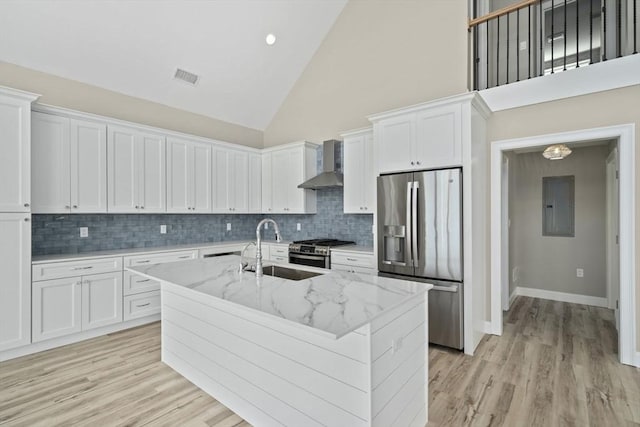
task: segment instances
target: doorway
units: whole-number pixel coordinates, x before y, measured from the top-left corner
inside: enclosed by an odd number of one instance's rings
[[[636,358],[636,315],[635,292],[636,288],[635,273],[635,134],[633,125],[623,125],[600,128],[492,142],[491,147],[491,318],[491,332],[496,335],[502,335],[502,313],[503,305],[508,305],[509,281],[508,218],[505,219],[505,206],[508,206],[508,196],[505,192],[503,181],[508,175],[508,162],[505,168],[505,152],[578,141],[587,143],[609,139],[616,140],[618,144],[619,174],[619,215],[618,231],[619,276],[619,337],[618,354],[622,363],[637,366],[639,362]]]

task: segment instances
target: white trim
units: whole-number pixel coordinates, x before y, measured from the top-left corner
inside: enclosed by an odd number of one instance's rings
[[[354,136],[358,136],[362,134],[367,134],[373,132],[373,127],[371,126],[367,126],[369,127],[365,127],[346,131],[340,132],[339,134],[342,138]]]
[[[633,365],[640,368],[640,352],[636,352],[634,361]]]
[[[511,307],[512,304],[515,299],[519,294],[518,293],[518,288],[516,287],[511,293],[509,297],[509,306]]]
[[[570,303],[580,304],[607,308],[607,298],[560,292],[534,288],[524,287],[517,287],[512,295],[517,296],[523,296]]]
[[[549,75],[523,80],[509,84],[482,90],[478,92],[493,112],[551,101],[640,84],[640,55],[630,55],[623,57]]]
[[[0,93],[3,95],[12,97],[33,102],[42,95],[38,94],[21,90],[5,86],[0,86]]]
[[[636,341],[636,242],[635,222],[636,218],[635,187],[635,124],[620,125],[498,141],[491,142],[491,222],[491,319],[495,333],[502,334],[502,310],[501,302],[502,264],[508,261],[508,254],[502,253],[501,246],[502,233],[501,220],[502,199],[501,195],[502,161],[503,151],[513,150],[562,143],[586,142],[595,140],[618,139],[619,167],[619,204],[620,222],[619,226],[620,244],[620,314],[619,353],[621,363],[635,365]]]
[[[487,334],[493,334],[492,325],[491,321],[485,321],[484,328],[484,333]]]
[[[77,333],[40,342],[34,343],[21,347],[3,352],[0,352],[0,362],[32,354],[97,337],[128,329],[150,323],[160,320],[160,314],[153,315],[116,324]]]
[[[263,152],[263,148],[257,148],[229,142],[194,135],[185,133],[127,121],[99,115],[41,103],[35,103],[31,105],[33,111],[76,119],[85,120],[133,128],[167,137],[173,137],[183,139],[188,139],[197,142],[212,144],[229,148],[242,150],[257,153]]]

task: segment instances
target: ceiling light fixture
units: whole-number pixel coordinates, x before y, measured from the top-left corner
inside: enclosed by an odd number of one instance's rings
[[[276,37],[274,34],[270,33],[266,36],[265,42],[266,40],[267,45],[273,45],[276,41]]]
[[[564,144],[556,144],[550,146],[546,148],[542,154],[546,159],[553,160],[560,160],[565,158],[570,155],[572,151],[569,147]]]

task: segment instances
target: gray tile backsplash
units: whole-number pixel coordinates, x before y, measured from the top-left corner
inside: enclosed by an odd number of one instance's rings
[[[83,214],[63,215],[37,214],[33,216],[32,229],[32,255],[67,254],[105,250],[163,246],[170,245],[254,239],[256,223],[267,216],[260,214],[234,215],[220,214]],[[373,246],[372,223],[372,215],[343,214],[343,188],[329,188],[317,190],[317,214],[299,215],[272,215],[278,224],[285,240],[297,240],[328,237],[354,241],[359,245]],[[89,238],[80,238],[79,227],[89,227]],[[160,234],[160,225],[167,225],[167,234]],[[319,148],[318,170],[321,170],[321,148]],[[231,231],[226,231],[226,223],[232,223]],[[301,223],[301,231],[296,230],[297,223]]]

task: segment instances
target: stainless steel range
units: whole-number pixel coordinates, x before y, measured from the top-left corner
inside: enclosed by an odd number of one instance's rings
[[[335,239],[314,239],[310,240],[295,241],[289,245],[289,263],[324,268],[330,268],[331,252],[332,247],[354,244],[356,242],[348,241],[343,241]]]

